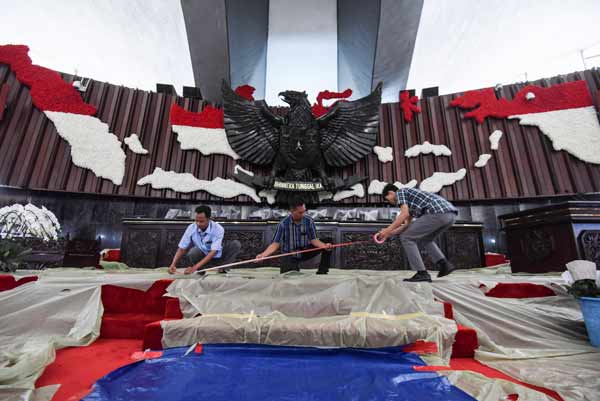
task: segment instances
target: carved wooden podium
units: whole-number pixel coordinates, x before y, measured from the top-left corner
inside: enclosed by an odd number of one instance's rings
[[[567,202],[499,216],[503,228],[506,232],[508,250],[513,272],[523,272],[538,273],[556,271],[564,271],[566,263],[576,259],[583,259],[593,261],[600,267],[600,202],[584,201],[586,202]]]

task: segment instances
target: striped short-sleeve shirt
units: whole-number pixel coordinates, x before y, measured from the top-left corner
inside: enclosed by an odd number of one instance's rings
[[[316,228],[313,219],[305,215],[299,223],[294,222],[291,215],[289,215],[280,222],[273,238],[273,242],[279,243],[281,247],[281,252],[284,253],[310,248],[311,246],[311,240],[317,239]]]
[[[434,214],[453,213],[458,214],[458,211],[450,202],[438,195],[413,188],[403,188],[397,191],[397,202],[398,206],[405,204],[407,205],[411,216],[416,218],[426,214]]]

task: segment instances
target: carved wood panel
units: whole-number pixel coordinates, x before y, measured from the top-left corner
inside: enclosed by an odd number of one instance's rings
[[[551,232],[542,227],[538,227],[530,230],[525,233],[521,241],[521,245],[523,252],[529,261],[534,262],[541,261],[549,257],[554,251],[555,246],[554,243],[554,238]]]
[[[397,270],[404,270],[408,268],[404,252],[400,241],[397,237],[387,241],[383,244],[379,245],[370,240],[374,233],[364,232],[346,232],[342,234],[342,242],[369,241],[364,243],[341,248],[341,257],[342,263],[340,267],[347,269]]]
[[[161,232],[159,229],[153,230],[144,229],[146,230],[130,230],[123,235],[125,246],[123,246],[122,253],[123,262],[132,267],[138,267],[151,268],[156,267],[157,258],[160,245]]]
[[[580,237],[580,245],[585,259],[596,263],[597,268],[600,268],[600,230],[590,230],[588,231],[583,231]]]
[[[238,240],[241,244],[241,250],[237,258],[238,261],[243,260],[247,260],[255,258],[257,254],[263,251],[267,244],[265,244],[264,237],[265,231],[249,230],[229,230],[226,228],[224,239],[224,241]]]
[[[172,230],[166,230],[163,232],[164,238],[164,244],[158,255],[158,261],[157,266],[160,267],[169,266],[178,248],[178,245],[185,230],[177,229]],[[178,268],[187,267],[189,264],[185,257],[180,259],[177,265]]]
[[[482,260],[480,234],[476,232],[458,231],[452,231],[452,230],[445,233],[445,255],[449,261],[459,268],[464,269],[482,267]]]

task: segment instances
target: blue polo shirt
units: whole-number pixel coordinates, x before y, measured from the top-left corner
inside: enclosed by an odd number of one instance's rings
[[[209,220],[209,226],[203,231],[198,227],[196,223],[193,223],[188,226],[179,243],[178,247],[182,249],[188,249],[192,244],[201,250],[205,255],[209,252],[213,250],[217,251],[215,258],[220,258],[222,254],[222,243],[224,235],[224,228],[219,223]]]
[[[294,222],[291,215],[289,215],[280,222],[272,241],[280,244],[282,253],[292,252],[293,251],[307,249],[312,247],[311,240],[317,239],[316,228],[313,219],[305,215],[299,223]],[[296,257],[301,257],[300,255],[296,255]]]

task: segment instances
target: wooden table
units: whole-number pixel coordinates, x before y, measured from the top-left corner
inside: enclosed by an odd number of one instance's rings
[[[520,272],[539,273],[566,270],[565,264],[576,259],[583,259],[593,261],[600,267],[600,202],[594,201],[567,202],[499,216],[503,229],[506,233],[508,250],[513,272]]]

